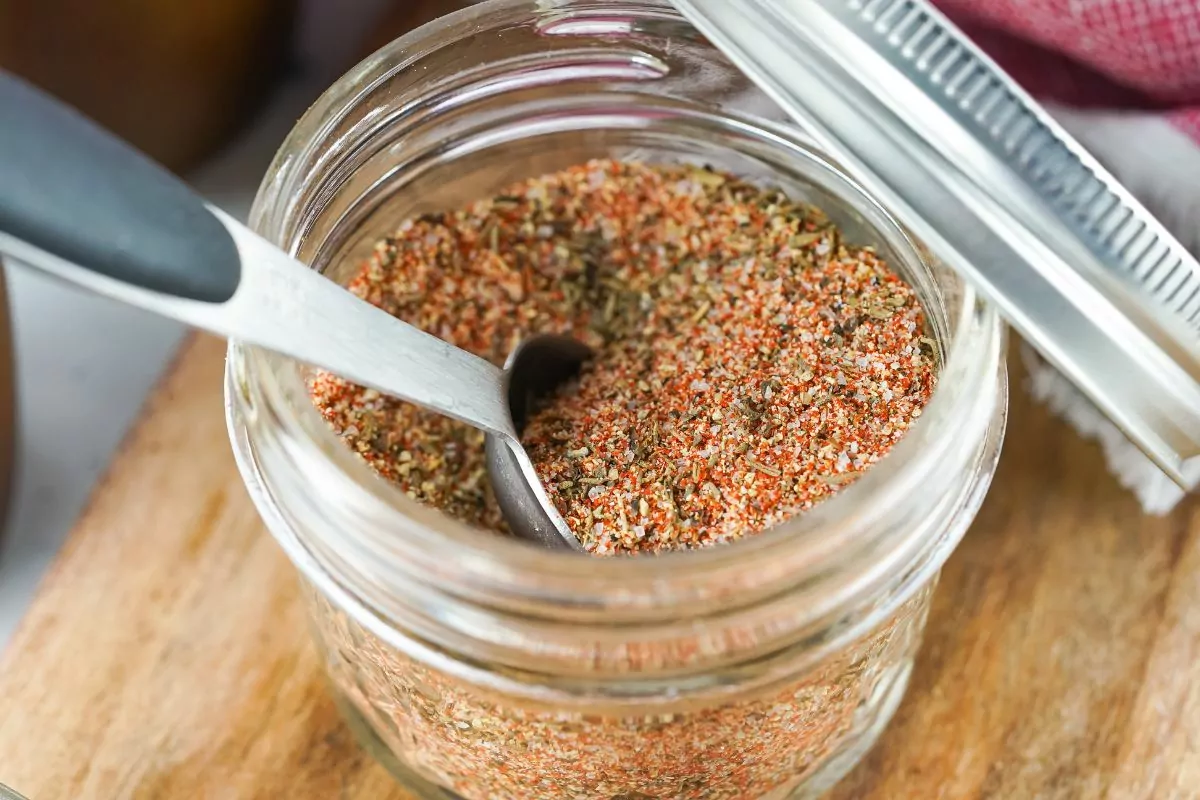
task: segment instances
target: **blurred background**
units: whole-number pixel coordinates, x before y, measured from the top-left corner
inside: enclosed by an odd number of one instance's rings
[[[168,3],[157,0],[0,0],[0,65],[64,99],[190,181],[213,202],[243,220],[274,151],[301,113],[337,76],[384,43],[427,20],[463,5],[455,0],[225,0]],[[0,481],[12,470],[6,525],[0,531],[0,649],[6,642],[43,573],[83,509],[89,495],[186,332],[175,323],[71,289],[19,267],[5,269],[9,302],[0,324]],[[6,398],[15,396],[15,424]]]

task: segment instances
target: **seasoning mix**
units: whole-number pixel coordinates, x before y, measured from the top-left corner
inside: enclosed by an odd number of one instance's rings
[[[659,166],[599,160],[526,182],[465,209],[407,221],[378,247],[348,288],[390,313],[500,365],[522,337],[538,332],[573,334],[596,351],[581,377],[533,415],[522,438],[552,499],[586,549],[597,555],[688,549],[725,542],[772,527],[838,491],[883,456],[920,414],[935,385],[934,347],[914,293],[871,249],[848,244],[821,211],[727,174],[692,166]],[[322,372],[311,380],[313,401],[340,436],[383,477],[397,483],[410,495],[472,525],[499,532],[506,529],[487,482],[481,432]]]
[[[871,249],[847,243],[822,212],[769,189],[711,169],[602,160],[527,181],[464,209],[407,220],[381,242],[349,285],[351,291],[398,317],[500,365],[522,337],[538,332],[571,334],[596,351],[581,376],[534,412],[523,437],[550,495],[586,549],[594,555],[653,553],[718,545],[767,529],[835,494],[878,461],[920,415],[937,379],[934,352],[915,293]],[[784,798],[832,760],[869,745],[872,723],[911,661],[931,589],[928,585],[879,625],[782,686],[676,713],[639,716],[547,710],[487,692],[426,666],[367,632],[315,590],[308,599],[333,683],[418,780],[468,800]],[[379,474],[415,498],[475,527],[503,534],[506,529],[486,477],[482,434],[465,425],[319,372],[310,379],[312,401],[341,438]]]
[[[873,632],[805,672],[803,678],[760,696],[718,701],[701,709],[662,714],[620,715],[579,714],[530,706],[468,686],[399,652],[358,625],[317,591],[308,594],[310,612],[332,684],[403,766],[401,777],[419,797],[446,798],[445,789],[466,800],[782,800],[809,788],[819,770],[841,760],[853,762],[871,743],[879,710],[897,699],[919,638],[932,589],[929,584]]]

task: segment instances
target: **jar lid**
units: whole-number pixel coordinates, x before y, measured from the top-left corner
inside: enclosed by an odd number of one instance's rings
[[[1200,264],[1175,238],[1008,76],[926,0],[675,0],[675,5],[941,259],[955,269],[998,308],[1016,330],[1086,394],[1163,471],[1187,490],[1196,487],[1200,472]]]

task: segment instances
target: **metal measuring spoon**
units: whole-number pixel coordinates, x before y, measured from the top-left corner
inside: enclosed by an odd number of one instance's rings
[[[539,360],[513,359],[509,372],[396,319],[321,276],[198,197],[180,181],[125,144],[35,88],[0,73],[0,254],[96,292],[221,335],[261,346],[462,421],[486,432],[493,448],[501,442],[509,457],[488,459],[508,523],[516,535],[550,547],[580,546],[548,499],[520,443],[508,405],[509,387],[514,387],[524,403],[526,387],[549,385],[536,365],[578,364],[587,350],[561,337],[550,337],[525,349]]]

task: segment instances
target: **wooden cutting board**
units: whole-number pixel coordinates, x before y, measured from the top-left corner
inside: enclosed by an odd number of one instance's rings
[[[259,523],[241,484],[226,442],[221,399],[222,344],[200,337],[187,345],[97,491],[0,664],[0,779],[35,800],[141,798],[320,798],[410,800],[355,744],[325,692],[299,603],[293,570]],[[999,474],[979,519],[945,569],[911,689],[894,722],[870,757],[832,795],[839,800],[917,798],[1200,798],[1200,523],[1195,502],[1162,519],[1145,518],[1102,468],[1099,452],[1015,392],[1009,435]]]

